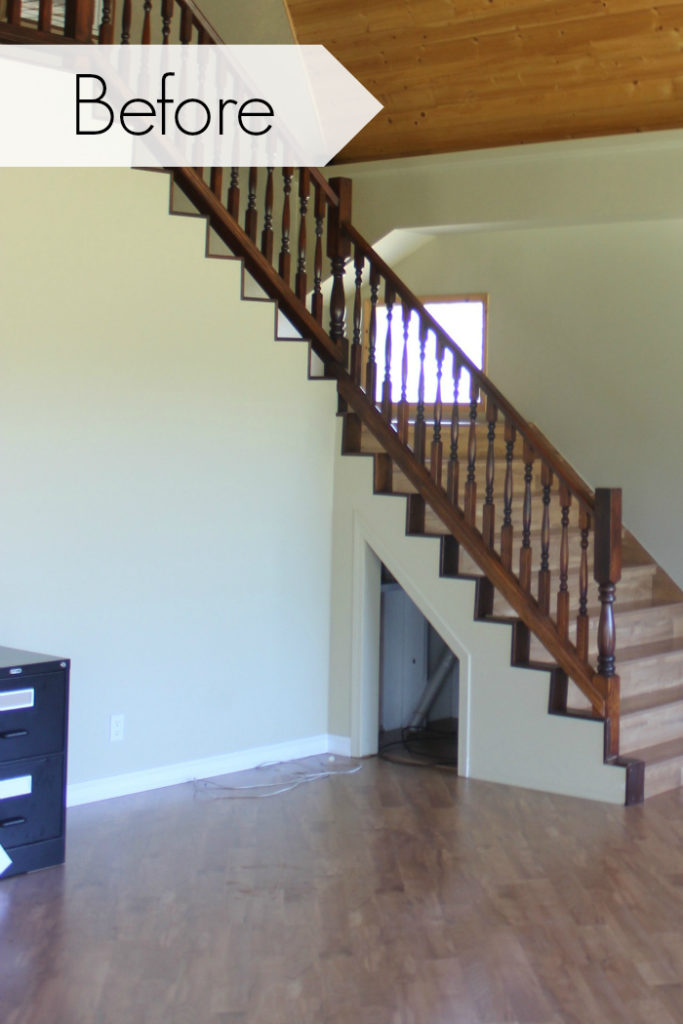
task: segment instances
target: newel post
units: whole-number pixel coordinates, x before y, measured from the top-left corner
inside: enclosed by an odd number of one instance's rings
[[[94,10],[94,0],[66,0],[65,7],[65,20],[64,35],[79,43],[91,43],[93,36]]]
[[[327,241],[327,254],[331,261],[333,283],[330,301],[330,338],[341,347],[345,364],[347,359],[348,341],[345,335],[346,303],[344,291],[344,270],[345,264],[351,253],[351,241],[343,232],[342,227],[344,223],[349,223],[351,219],[352,195],[352,180],[345,178],[332,178],[329,183],[339,198],[339,205],[328,204]]]
[[[615,649],[616,639],[613,607],[616,585],[621,576],[622,554],[622,524],[621,520],[622,498],[621,489],[606,489],[596,489],[595,496],[594,542],[594,576],[599,589],[600,613],[597,640],[598,651],[597,668],[598,680],[605,695],[605,757],[612,757],[618,755],[619,743],[619,679],[615,669]]]

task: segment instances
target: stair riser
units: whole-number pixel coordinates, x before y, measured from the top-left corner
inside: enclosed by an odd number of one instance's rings
[[[622,715],[621,721],[620,744],[621,753],[626,753],[630,750],[636,750],[675,739],[683,733],[683,702],[679,702],[649,709],[638,713]]]
[[[663,654],[658,657],[632,661],[623,661],[618,667],[621,683],[621,693],[623,698],[683,685],[683,651],[676,651],[667,655]]]
[[[646,765],[644,795],[646,800],[661,793],[681,787],[683,783],[683,757],[678,757],[661,763]]]

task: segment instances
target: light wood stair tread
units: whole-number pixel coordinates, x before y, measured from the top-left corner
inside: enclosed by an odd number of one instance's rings
[[[683,653],[683,636],[625,647],[619,649],[619,662],[629,662],[650,659],[656,659],[666,654]]]
[[[673,704],[683,701],[683,683],[677,686],[666,689],[656,690],[622,699],[621,704],[621,711],[622,715],[632,714],[650,709],[660,708],[668,704]]]
[[[628,757],[631,758],[644,761],[648,765],[659,763],[679,758],[683,758],[683,737],[679,738],[628,752]]]

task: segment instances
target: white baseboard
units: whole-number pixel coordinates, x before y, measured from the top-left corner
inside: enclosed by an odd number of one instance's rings
[[[249,769],[265,763],[288,761],[319,754],[329,753],[341,756],[350,756],[350,738],[325,734],[312,737],[191,761],[77,783],[67,785],[67,806],[74,806],[179,784],[198,779],[208,778]]]

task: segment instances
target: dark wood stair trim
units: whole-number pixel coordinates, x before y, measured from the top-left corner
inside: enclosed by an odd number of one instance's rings
[[[537,603],[505,569],[497,553],[487,548],[475,527],[467,522],[462,512],[451,503],[443,489],[435,484],[427,470],[421,466],[374,406],[341,366],[337,366],[338,388],[349,408],[354,411],[417,489],[418,494],[407,497],[409,509],[415,510],[417,504],[414,499],[418,497],[427,502],[457,541],[463,544],[482,571],[539,639],[554,659],[580,687],[600,716],[604,716],[607,693],[602,691],[601,680],[579,657],[574,648],[560,637],[554,623],[542,614]],[[409,516],[410,532],[417,532],[420,528],[413,517]]]

